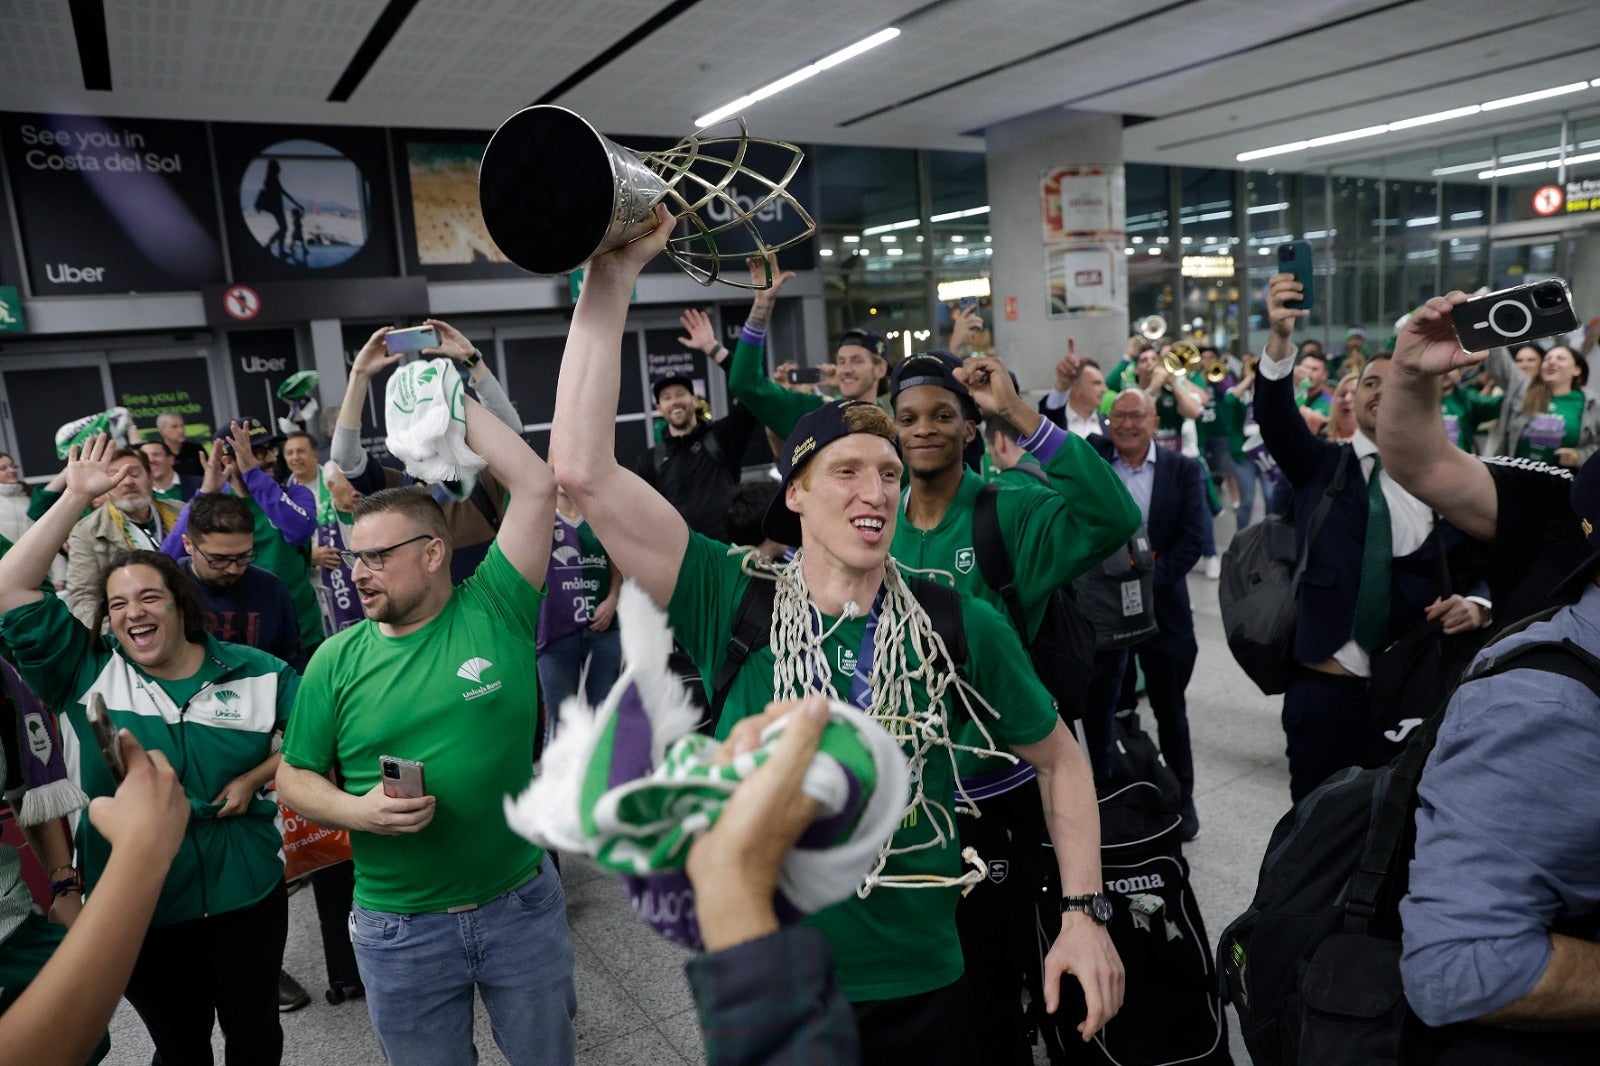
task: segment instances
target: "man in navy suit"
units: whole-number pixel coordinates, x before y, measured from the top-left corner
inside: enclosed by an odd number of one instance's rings
[[[1290,340],[1295,320],[1308,312],[1284,305],[1299,298],[1302,287],[1289,274],[1276,274],[1268,284],[1270,334],[1258,372],[1255,411],[1264,442],[1292,486],[1297,542],[1303,553],[1313,514],[1326,493],[1332,497],[1299,583],[1293,657],[1298,667],[1285,693],[1283,712],[1293,802],[1297,802],[1334,773],[1364,761],[1369,741],[1368,681],[1372,654],[1424,619],[1442,619],[1446,635],[1481,628],[1491,617],[1486,599],[1440,596],[1440,538],[1432,510],[1383,472],[1377,449],[1377,414],[1391,359],[1381,354],[1367,361],[1356,392],[1357,435],[1347,447],[1315,437],[1295,407],[1292,375],[1296,350]]]
[[[1178,780],[1182,791],[1184,840],[1193,840],[1200,827],[1193,802],[1194,775],[1185,694],[1198,652],[1185,576],[1201,557],[1206,528],[1210,521],[1200,463],[1177,452],[1154,445],[1158,419],[1155,403],[1142,388],[1122,391],[1112,405],[1108,420],[1110,438],[1096,434],[1088,438],[1119,475],[1141,512],[1155,559],[1153,594],[1158,633],[1131,649],[1143,671],[1162,753]],[[1099,683],[1105,676],[1121,678],[1123,658],[1119,652],[1097,658],[1086,730],[1100,757],[1092,759],[1102,777],[1108,763],[1116,689]]]

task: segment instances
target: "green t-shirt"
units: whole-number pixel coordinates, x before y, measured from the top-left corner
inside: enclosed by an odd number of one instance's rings
[[[867,1001],[911,996],[943,987],[959,979],[964,969],[954,919],[958,890],[951,888],[878,888],[864,900],[853,896],[806,919],[826,934],[836,955],[838,980],[851,1001]],[[1008,624],[988,604],[963,596],[963,617],[968,645],[967,676],[1001,716],[991,727],[998,742],[1010,745],[1036,743],[1049,735],[1057,721],[1053,703],[1034,676],[1022,646]],[[691,532],[668,613],[676,638],[706,677],[714,676],[724,657],[735,611],[751,578],[742,572],[740,556],[728,556],[727,545]],[[733,680],[717,732],[724,738],[737,720],[761,713],[774,696],[774,652],[767,645],[752,651]],[[952,877],[962,874],[958,840],[947,826],[945,843],[891,858],[883,872],[890,875],[929,874]],[[853,669],[867,625],[865,617],[843,622],[825,642],[835,690],[848,699]],[[928,755],[923,783],[927,798],[954,814],[954,785],[951,762],[945,750],[933,748]],[[894,836],[895,846],[903,848],[934,840],[934,828],[922,814],[909,815]],[[913,682],[913,705],[926,709],[926,689]],[[838,620],[823,616],[825,630]]]
[[[1562,448],[1575,448],[1580,442],[1585,395],[1581,390],[1574,389],[1566,394],[1552,397],[1545,413],[1530,416],[1518,439],[1515,456],[1557,465],[1556,452]]]
[[[1038,628],[1051,593],[1104,560],[1136,532],[1141,514],[1117,474],[1084,439],[1062,431],[1059,448],[1042,467],[1050,484],[1042,484],[1025,472],[1016,474],[995,500],[1002,539],[1013,563],[1015,584],[1029,635]],[[958,590],[990,604],[1009,620],[1003,598],[983,580],[976,558],[972,525],[983,480],[968,470],[938,524],[928,531],[916,528],[906,517],[904,494],[890,553],[907,571],[940,571],[951,576]],[[963,778],[1005,771],[1012,766],[1004,760],[961,751],[956,758]],[[963,743],[982,746],[980,733],[970,719],[963,718],[957,737]]]
[[[241,909],[261,901],[283,878],[277,803],[259,792],[241,817],[217,819],[215,798],[231,780],[261,764],[271,754],[273,735],[288,717],[300,679],[290,667],[263,651],[206,637],[206,655],[197,673],[175,682],[153,678],[83,626],[57,597],[46,596],[0,616],[0,636],[10,647],[18,670],[41,701],[69,723],[78,758],[68,766],[88,796],[110,796],[116,788],[98,752],[83,702],[91,691],[102,695],[114,727],[128,729],[146,750],[160,750],[176,770],[192,809],[184,845],[179,851],[161,891],[152,925],[163,925]],[[78,822],[76,848],[91,898],[111,850],[86,817]]]
[[[1246,425],[1251,405],[1241,399],[1230,391],[1224,394],[1220,407],[1218,420],[1222,425],[1228,437],[1230,455],[1235,462],[1245,462],[1244,444],[1246,437]]]
[[[1470,452],[1474,451],[1474,438],[1479,427],[1498,418],[1504,397],[1486,395],[1475,389],[1469,389],[1458,386],[1448,394],[1441,396],[1441,410],[1446,426],[1447,435],[1463,450]]]
[[[766,428],[782,439],[786,439],[800,418],[832,401],[820,395],[791,391],[775,383],[765,374],[765,345],[753,345],[740,338],[728,362],[728,388],[733,397],[745,405]],[[874,401],[893,418],[893,407],[885,394]]]
[[[184,494],[182,485],[177,479],[167,490],[152,489],[152,494],[154,498],[174,503],[180,507],[187,502]]]
[[[349,793],[361,796],[380,783],[379,758],[386,755],[424,762],[425,787],[438,803],[433,821],[419,833],[391,835],[351,832],[358,905],[389,913],[438,913],[457,906],[481,904],[528,881],[538,869],[544,851],[510,830],[503,813],[503,797],[522,793],[531,779],[537,729],[536,619],[545,593],[529,584],[494,544],[473,576],[455,588],[444,610],[426,625],[402,637],[385,636],[374,621],[364,620],[328,639],[310,660],[282,750],[290,765],[323,774],[337,761]]]

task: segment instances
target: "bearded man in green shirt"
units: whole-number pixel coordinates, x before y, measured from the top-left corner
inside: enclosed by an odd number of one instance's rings
[[[500,531],[472,577],[452,587],[448,528],[441,508],[423,488],[385,488],[359,501],[344,557],[367,618],[329,638],[310,661],[283,746],[278,786],[285,803],[316,825],[350,829],[356,880],[350,934],[375,1031],[390,1066],[423,1066],[472,1060],[474,988],[491,1014],[496,1042],[512,1066],[570,1066],[574,1058],[574,960],[559,875],[543,851],[509,829],[502,797],[519,794],[531,779],[537,736],[536,630],[550,557],[555,488],[551,471],[512,429],[472,399],[465,399],[466,443],[511,496]],[[384,756],[421,762],[423,797],[386,796],[381,765]],[[325,777],[337,762],[343,787]],[[377,369],[402,357],[384,353]]]
[[[956,802],[950,721],[958,698],[1005,745],[1035,766],[1066,894],[1060,934],[1045,961],[1046,1008],[1055,1011],[1060,976],[1071,972],[1083,987],[1089,1010],[1080,1030],[1086,1041],[1120,1006],[1124,974],[1108,935],[1089,912],[1100,889],[1097,812],[1088,763],[1031,670],[1019,640],[992,607],[961,596],[969,684],[956,677],[938,654],[943,642],[890,558],[902,469],[892,425],[873,404],[829,404],[801,418],[779,458],[786,485],[764,523],[773,539],[798,546],[795,562],[773,569],[689,530],[673,508],[615,461],[613,435],[620,383],[620,345],[632,287],[643,264],[662,250],[673,223],[662,207],[655,232],[591,261],[563,356],[551,442],[552,466],[620,568],[669,613],[675,637],[709,677],[724,663],[736,606],[755,579],[775,581],[770,644],[751,649],[733,679],[718,731],[725,736],[784,693],[844,693],[898,736],[913,762],[913,795],[880,866],[856,896],[806,919],[826,933],[861,1032],[862,1060],[970,1064],[977,1054],[954,919],[956,885],[977,879],[963,874],[950,815]]]

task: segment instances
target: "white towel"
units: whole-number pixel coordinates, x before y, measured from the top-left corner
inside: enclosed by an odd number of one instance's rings
[[[462,480],[481,471],[487,462],[467,447],[463,382],[455,366],[447,357],[426,361],[414,361],[399,368],[389,379],[386,392],[387,447],[391,453],[404,462],[408,474],[421,481]]]

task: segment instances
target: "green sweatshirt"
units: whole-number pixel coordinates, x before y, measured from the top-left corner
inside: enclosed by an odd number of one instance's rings
[[[734,398],[743,403],[763,425],[779,437],[786,439],[803,416],[833,401],[815,394],[790,391],[770,380],[765,371],[764,344],[752,344],[742,336],[729,359],[728,386]],[[885,395],[875,401],[893,418],[893,409]]]
[[[1129,540],[1141,523],[1140,512],[1115,472],[1086,441],[1046,421],[1025,445],[1041,463],[1049,485],[1021,483],[1026,474],[1010,476],[996,501],[1002,538],[1013,563],[1015,580],[1029,635],[1036,631],[1053,591],[1095,566]],[[976,563],[973,526],[976,503],[984,481],[968,470],[939,523],[929,531],[915,528],[906,517],[904,494],[890,553],[909,571],[937,571],[949,575],[957,589],[994,605],[1010,620],[1001,596],[984,581]],[[1005,761],[960,753],[957,763],[963,778],[1008,769]],[[966,719],[957,735],[959,742],[982,746],[976,726]]]
[[[1504,397],[1485,395],[1475,389],[1468,389],[1458,386],[1448,394],[1441,396],[1441,410],[1445,421],[1447,433],[1462,450],[1473,452],[1474,437],[1479,427],[1498,418]]]

